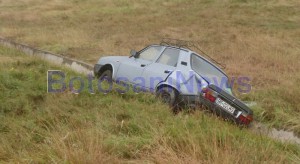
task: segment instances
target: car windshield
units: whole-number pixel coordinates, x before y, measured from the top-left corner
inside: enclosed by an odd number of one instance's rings
[[[192,54],[191,59],[191,66],[194,71],[205,79],[209,84],[213,84],[224,90],[229,93],[232,94],[232,92],[230,86],[228,86],[228,77],[221,71],[213,65],[206,60],[202,58],[195,54]]]

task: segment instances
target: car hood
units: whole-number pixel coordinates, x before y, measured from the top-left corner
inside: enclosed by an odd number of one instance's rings
[[[99,63],[101,61],[115,61],[116,62],[128,60],[130,58],[127,56],[104,56],[106,57],[101,57],[98,62]]]

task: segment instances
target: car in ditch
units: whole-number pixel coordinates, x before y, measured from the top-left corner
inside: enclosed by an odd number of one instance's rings
[[[214,113],[224,118],[232,121],[240,125],[249,125],[253,119],[253,111],[241,101],[235,97],[230,86],[228,77],[215,60],[206,55],[200,54],[191,50],[186,42],[173,42],[169,41],[147,46],[139,51],[132,50],[129,56],[111,56],[101,57],[94,67],[94,75],[100,79],[107,79],[118,82],[121,81],[128,83],[154,93],[161,98],[162,101],[170,105],[175,113],[183,105],[195,106],[200,105],[205,107]]]

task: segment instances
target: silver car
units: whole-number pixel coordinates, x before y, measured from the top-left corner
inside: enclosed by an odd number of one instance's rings
[[[145,91],[153,92],[172,107],[173,111],[177,112],[180,106],[185,105],[193,106],[197,104],[202,105],[206,107],[213,112],[225,118],[233,121],[239,124],[248,125],[253,119],[253,112],[241,101],[234,97],[231,87],[228,84],[228,77],[218,66],[206,58],[193,51],[188,48],[184,48],[179,46],[167,44],[153,44],[137,52],[133,49],[130,56],[109,56],[100,58],[94,68],[95,75],[101,79],[108,79],[118,82],[120,81],[128,83]]]

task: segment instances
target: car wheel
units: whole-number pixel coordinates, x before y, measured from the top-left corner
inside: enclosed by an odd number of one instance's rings
[[[159,99],[164,103],[168,104],[171,108],[172,110],[175,114],[179,112],[180,107],[179,106],[178,98],[178,94],[173,88],[169,87],[164,87],[160,88],[157,92],[157,94],[156,94]]]
[[[107,82],[112,82],[112,71],[110,70],[106,70],[99,76],[99,80],[103,81],[104,80],[109,81]]]

